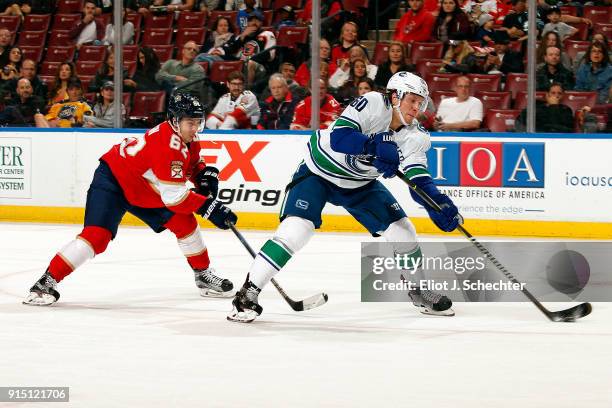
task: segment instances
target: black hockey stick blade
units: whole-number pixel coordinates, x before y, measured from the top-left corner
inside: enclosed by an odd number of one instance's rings
[[[580,318],[584,317],[588,315],[592,312],[592,305],[589,303],[583,303],[576,306],[563,310],[555,312],[551,312],[547,313],[547,317],[552,321],[557,322],[573,322]]]
[[[326,303],[328,299],[328,295],[324,293],[320,293],[299,301],[296,301],[290,298],[284,290],[273,277],[271,281],[274,286],[284,299],[294,311],[302,311],[312,309],[320,306]],[[250,245],[242,235],[232,223],[227,223],[227,224],[245,248],[254,259],[257,255]]]

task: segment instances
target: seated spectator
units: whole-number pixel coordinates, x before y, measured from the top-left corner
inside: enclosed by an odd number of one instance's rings
[[[9,61],[9,55],[11,39],[12,36],[10,31],[5,28],[0,28],[0,67],[4,67]]]
[[[141,47],[138,53],[137,63],[137,67],[133,77],[132,78],[133,83],[132,86],[135,91],[139,91],[152,92],[162,90],[162,89],[155,79],[156,74],[160,69],[160,65],[158,57],[154,50],[148,47]]]
[[[290,62],[283,62],[279,68],[279,72],[285,80],[288,88],[291,93],[293,99],[297,101],[301,100],[305,98],[307,94],[307,90],[299,85],[294,79],[296,73],[296,69],[294,64]],[[269,79],[268,81],[268,86],[261,93],[261,99],[266,99],[270,96],[270,92]]]
[[[575,75],[577,72],[579,67],[582,63],[586,54],[586,51],[578,51],[575,56],[571,67]],[[591,44],[597,41],[601,42],[605,44],[609,44],[608,38],[602,33],[594,33],[591,39]],[[612,48],[608,47],[608,55],[610,60],[612,60]]]
[[[195,61],[207,61],[211,63],[222,60],[223,51],[222,47],[229,41],[234,39],[235,35],[234,34],[235,29],[231,21],[226,17],[220,16],[213,24],[211,33],[207,37],[205,42],[200,50],[202,52],[196,57]]]
[[[208,116],[206,122],[206,127],[210,129],[249,129],[256,126],[260,117],[260,110],[257,98],[251,91],[245,90],[245,83],[243,74],[237,71],[229,73],[227,81],[228,92],[221,97],[212,111]]]
[[[17,81],[17,85],[15,90],[16,96],[6,106],[0,113],[0,125],[7,126],[35,126],[34,115],[45,110],[45,101],[41,97],[33,95],[33,89],[29,80],[25,78],[22,78]]]
[[[408,3],[409,9],[401,18],[397,24],[393,39],[398,42],[403,43],[411,43],[415,41],[431,41],[434,24],[436,19],[432,13],[424,9],[424,0],[409,0]]]
[[[325,63],[327,66],[327,72],[328,76],[333,74],[337,70],[337,65],[333,62],[331,62],[331,47],[328,41],[324,38],[320,40],[320,59],[321,63]],[[311,65],[312,59],[310,59],[300,65],[296,73],[295,80],[301,87],[307,87],[310,80],[310,75]],[[321,70],[323,69],[321,64]]]
[[[339,67],[345,62],[349,61],[349,52],[353,46],[357,45],[358,46],[365,50],[359,43],[358,36],[358,27],[356,23],[350,21],[343,24],[340,38],[337,45],[332,48],[331,55],[331,61]]]
[[[282,27],[292,27],[297,25],[295,13],[292,7],[288,5],[284,5],[284,6],[276,10],[276,15],[277,15],[275,24],[273,26],[275,30],[279,30]]]
[[[93,114],[91,108],[86,102],[82,100],[82,86],[81,82],[78,78],[74,77],[68,81],[67,87],[68,99],[52,105],[47,115],[35,114],[35,120],[37,127],[58,127],[62,128],[81,127],[84,122],[84,117]]]
[[[522,55],[516,51],[509,50],[509,39],[507,34],[503,31],[497,31],[494,36],[495,46],[494,44],[495,51],[490,53],[485,61],[483,68],[483,71],[490,74],[499,73],[507,74],[511,72],[520,73],[524,72],[524,65]]]
[[[90,0],[85,0],[83,8],[83,15],[82,19],[69,33],[70,38],[75,41],[77,50],[83,45],[92,44],[95,40],[104,36],[104,26],[98,21],[95,18],[96,5],[94,1]]]
[[[60,65],[56,74],[54,81],[53,89],[49,92],[49,97],[47,98],[48,106],[58,103],[69,98],[67,91],[68,82],[75,77],[77,79],[75,67],[71,62],[65,62]]]
[[[93,115],[84,116],[84,120],[83,127],[113,128],[115,126],[114,122],[115,116],[115,110],[114,106],[115,102],[114,93],[114,82],[108,81],[102,85],[97,103],[93,106]],[[122,103],[121,106],[122,116],[125,116],[125,107]]]
[[[275,50],[271,49],[276,45],[276,36],[270,31],[262,29],[264,18],[262,12],[256,11],[249,15],[247,27],[241,34],[224,44],[221,49],[222,51],[221,55],[224,60],[243,60],[247,61],[247,84],[252,84],[256,81],[266,76],[268,71],[271,70],[271,64],[275,57]],[[270,49],[269,52],[263,53],[263,51]]]
[[[327,93],[327,85],[325,81],[320,78],[320,111],[319,116],[320,128],[324,129],[330,126],[342,112],[342,107],[334,97]],[[311,116],[312,100],[310,95],[296,105],[293,121],[290,126],[290,129],[295,130],[307,130],[311,129]]]
[[[597,41],[589,45],[583,62],[580,66],[577,72],[575,90],[580,91],[596,91],[598,94],[597,104],[603,104],[607,102],[609,96],[610,88],[612,84],[612,67],[609,56],[608,45],[605,43]]]
[[[46,86],[36,74],[36,63],[30,59],[26,59],[22,62],[18,77],[6,82],[0,91],[2,94],[2,99],[7,100],[13,99],[18,96],[16,92],[18,80],[22,78],[28,79],[33,90],[33,95],[37,96],[46,101],[48,91]]]
[[[248,24],[248,16],[252,13],[256,11],[263,13],[259,0],[229,0],[226,4],[226,11],[227,10],[232,10],[234,6],[238,11],[236,23],[238,27],[240,32],[244,31]],[[231,32],[234,32],[233,28]]]
[[[544,63],[538,66],[536,73],[536,91],[547,91],[553,83],[557,83],[561,84],[564,90],[573,90],[575,81],[573,73],[564,67],[560,62],[561,50],[553,45],[546,48],[545,61]]]
[[[264,100],[261,106],[261,117],[257,126],[258,129],[266,129],[270,130],[277,129],[289,129],[294,113],[295,108],[299,100],[295,99],[290,91],[285,78],[280,74],[273,74],[269,80],[269,88],[270,96]]]
[[[330,85],[337,89],[333,92],[336,99],[341,105],[346,106],[354,99],[358,96],[358,83],[367,78],[368,78],[366,70],[366,62],[360,59],[355,59],[351,64],[351,66],[348,77],[344,82],[338,85],[337,83],[332,85],[333,76],[330,80]]]
[[[442,6],[434,24],[433,33],[433,37],[439,41],[446,43],[451,37],[451,35],[458,33],[463,33],[468,39],[473,33],[472,25],[468,17],[460,7],[458,0],[442,0]]]
[[[561,11],[559,7],[554,6],[549,8],[547,14],[548,23],[545,24],[542,32],[542,36],[549,32],[556,32],[559,36],[562,42],[571,37],[578,32],[578,29],[565,23],[560,21],[561,17]]]
[[[568,55],[564,52],[564,48],[563,44],[560,39],[559,34],[554,31],[550,31],[543,35],[540,44],[536,51],[536,64],[542,64],[546,61],[544,59],[546,52],[547,47],[554,46],[561,50],[561,63],[565,68],[570,69],[572,68],[572,64],[570,59]],[[584,52],[581,53],[584,55]]]
[[[471,22],[474,24],[482,25],[480,22],[483,16],[488,15],[494,22],[495,17],[498,13],[497,0],[468,0],[463,3],[462,9],[468,16]]]
[[[385,88],[392,75],[399,71],[410,71],[410,67],[407,63],[406,49],[403,43],[396,41],[392,41],[388,49],[388,60],[378,67],[373,83],[380,88]]]
[[[0,2],[0,15],[19,16],[23,20],[24,16],[31,13],[31,7],[28,1],[20,0],[4,0]]]
[[[199,3],[199,10],[204,12],[208,15],[209,15],[211,11],[218,10],[221,2],[221,0],[200,0]]]
[[[156,80],[169,95],[175,86],[179,86],[183,83],[189,82],[204,78],[205,74],[203,68],[198,64],[194,62],[198,49],[197,44],[193,41],[189,41],[183,45],[181,60],[172,59],[165,62],[155,76]],[[197,83],[188,86],[182,89],[186,92],[196,95],[200,94],[201,83]]]
[[[153,0],[151,5],[148,8],[149,12],[158,13],[175,13],[177,14],[182,11],[189,11],[194,9],[195,4],[195,0]]]
[[[371,64],[368,60],[367,55],[361,46],[356,45],[350,48],[349,52],[348,59],[342,59],[340,64],[329,80],[330,87],[339,88],[349,80],[350,74],[350,70],[353,66],[355,61],[360,60],[365,64],[367,77],[374,79],[378,70],[378,66]]]
[[[361,96],[369,92],[371,92],[375,90],[375,83],[369,78],[365,78],[361,80],[360,80],[357,85],[357,92],[358,96]]]
[[[528,17],[526,0],[512,0],[513,11],[505,16],[501,30],[505,31],[512,40],[523,40],[526,38],[528,26]]]
[[[0,84],[13,79],[18,78],[21,66],[22,56],[22,52],[20,48],[16,46],[12,46],[9,51],[9,56],[7,64],[5,64],[0,72]]]
[[[493,39],[495,34],[494,29],[494,18],[489,14],[482,14],[478,20],[478,26],[476,34],[476,39],[480,41],[483,46],[487,46],[489,43],[494,41]]]
[[[483,105],[480,100],[470,95],[471,80],[465,76],[461,76],[456,80],[455,87],[456,97],[443,98],[439,105],[434,123],[434,128],[439,131],[457,131],[474,130],[480,128],[483,118]]]
[[[122,45],[133,44],[134,41],[135,29],[133,23],[127,20],[126,15],[126,11],[124,7],[122,10],[123,23],[122,34]],[[104,38],[102,39],[101,44],[106,45],[115,45],[115,32],[112,20],[106,27]]]
[[[475,54],[474,48],[465,39],[465,35],[455,32],[447,42],[447,50],[444,56],[443,61],[444,65],[440,68],[439,72],[454,73],[475,73],[479,71],[478,60]]]
[[[561,84],[553,83],[549,88],[546,94],[544,101],[536,100],[535,124],[537,132],[560,133],[572,133],[574,130],[574,116],[571,108],[561,103],[563,98],[564,90]],[[516,121],[516,131],[525,131],[527,119],[527,109],[523,109]]]
[[[108,81],[113,81],[114,77],[114,52],[112,47],[110,47],[107,52],[105,60],[98,69],[94,78],[89,85],[89,92],[99,92],[103,84]],[[124,89],[127,93],[133,91],[135,84],[129,77],[128,71],[125,67],[122,72]]]

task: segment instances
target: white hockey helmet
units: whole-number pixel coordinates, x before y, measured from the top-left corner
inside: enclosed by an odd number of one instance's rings
[[[389,80],[386,87],[388,92],[395,91],[400,102],[407,93],[411,93],[424,97],[424,105],[421,110],[426,108],[429,95],[427,83],[420,77],[412,73],[404,71],[401,71],[394,74]]]

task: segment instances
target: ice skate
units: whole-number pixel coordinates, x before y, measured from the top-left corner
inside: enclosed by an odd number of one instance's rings
[[[22,303],[27,305],[44,306],[48,306],[56,302],[61,297],[57,289],[57,281],[50,275],[48,271],[45,271],[41,278],[33,285],[28,296],[24,299]]]
[[[441,294],[428,290],[423,290],[418,289],[409,291],[409,295],[412,300],[414,305],[419,309],[421,313],[426,314],[440,316],[454,316],[454,312],[452,308],[452,301],[447,297]]]
[[[201,296],[206,297],[210,297],[225,298],[233,296],[233,283],[229,280],[216,276],[212,267],[204,270],[194,270],[196,286],[200,289]]]
[[[233,310],[226,318],[230,321],[245,323],[249,323],[253,321],[262,313],[263,309],[258,303],[258,296],[261,290],[249,281],[247,281],[243,287],[237,292],[233,302],[232,300]]]

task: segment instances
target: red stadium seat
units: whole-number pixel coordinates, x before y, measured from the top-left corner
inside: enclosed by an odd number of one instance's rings
[[[443,44],[442,42],[418,42],[414,41],[412,45],[411,54],[411,59],[413,63],[415,63],[422,59],[437,59],[442,58]]]
[[[219,61],[212,64],[210,68],[210,72],[209,77],[211,81],[216,82],[225,82],[229,74],[234,71],[242,71],[243,67],[243,61]]]
[[[272,8],[272,4],[274,0],[260,0],[260,5],[262,9],[270,9]]]
[[[203,45],[206,37],[206,33],[207,33],[205,28],[179,28],[176,34],[176,38],[174,43],[178,49],[182,49],[184,44],[189,41],[193,41],[199,46]]]
[[[206,20],[206,13],[202,12],[182,11],[179,15],[177,23],[177,27],[182,28],[201,28],[205,26]]]
[[[126,114],[129,115],[131,112],[131,100],[132,94],[128,92],[124,92],[122,96],[122,103],[123,103],[126,110]]]
[[[57,13],[78,13],[82,12],[83,6],[83,0],[58,0],[57,3],[57,10],[56,8]]]
[[[571,37],[570,38],[574,40],[584,41],[588,39],[589,26],[585,23],[570,23],[568,24],[578,29],[578,32]]]
[[[39,74],[38,76],[43,83],[44,83],[47,88],[48,91],[51,91],[54,85],[55,76],[53,75],[41,75]]]
[[[308,41],[309,30],[308,27],[290,27],[284,26],[280,28],[277,37],[277,45],[283,47],[295,48],[295,44],[306,44]]]
[[[235,27],[236,24],[238,11],[225,11],[215,10],[210,13],[210,17],[207,23],[208,28],[211,29],[217,19],[222,16],[227,18],[232,22]]]
[[[158,15],[154,14],[149,14],[145,19],[145,23],[144,25],[145,31],[152,29],[165,29],[172,28],[174,13],[169,13],[167,14],[162,14]]]
[[[440,102],[444,99],[449,98],[456,97],[456,93],[457,92],[448,90],[446,91],[441,91],[437,90],[439,91],[434,91],[430,93],[433,102],[436,109],[436,111],[440,104]]]
[[[162,63],[163,63],[170,59],[172,59],[172,55],[175,47],[174,45],[151,45],[150,48],[154,51],[158,58],[161,64]]]
[[[137,61],[138,56],[139,46],[137,45],[124,45],[123,48],[123,60],[127,62],[130,61]]]
[[[132,108],[130,114],[130,119],[144,119],[150,122],[153,120],[152,113],[164,112],[165,108],[165,100],[166,96],[164,91],[160,91],[158,92],[135,92],[133,96]]]
[[[360,9],[364,9],[368,8],[369,2],[369,0],[343,0],[343,4],[344,10],[351,12],[358,12],[362,10]]]
[[[94,76],[102,63],[101,61],[77,61],[76,66],[76,71],[79,76],[85,75],[86,76]]]
[[[380,65],[388,60],[388,51],[391,43],[382,41],[376,43],[371,63],[375,65]]]
[[[22,60],[29,59],[33,60],[37,63],[41,61],[44,49],[43,47],[33,46],[35,47],[29,46],[22,46],[21,48],[20,46],[22,53]]]
[[[416,62],[416,73],[424,79],[428,73],[435,73],[439,71],[439,69],[445,65],[442,59],[422,59]]]
[[[106,51],[107,51],[105,46],[87,45],[82,45],[79,51],[78,61],[104,61],[106,56]]]
[[[563,96],[562,103],[570,107],[575,112],[585,106],[592,107],[596,105],[597,101],[597,92],[593,91],[592,92],[588,91],[587,92],[581,91],[566,91]]]
[[[275,0],[274,3],[274,9],[278,9],[286,5],[290,5],[293,9],[297,9],[302,7],[302,0]]]
[[[19,36],[17,43],[18,46],[33,46],[44,47],[47,34],[47,31],[22,31]]]
[[[612,13],[610,13],[610,6],[584,6],[583,11],[583,17],[588,19],[592,21],[592,23],[610,23],[611,17],[612,17]]]
[[[475,93],[475,97],[482,101],[484,113],[490,109],[509,109],[511,101],[511,92],[500,92],[484,91],[480,91]]]
[[[146,30],[142,41],[142,45],[151,47],[153,45],[170,45],[172,38],[172,28],[167,28],[163,29],[150,29]]]
[[[560,10],[562,15],[567,15],[576,16],[577,14],[577,6],[560,6]]]
[[[45,56],[46,61],[53,62],[58,62],[73,61],[75,53],[75,48],[71,46],[49,46],[47,50],[46,57]]]
[[[264,20],[263,22],[263,26],[272,26],[274,19],[274,11],[272,10],[264,10],[263,13]]]
[[[507,109],[509,110],[497,109],[490,109],[485,116],[485,125],[484,127],[488,128],[493,132],[505,132],[514,130],[515,126],[515,122],[521,111],[514,109],[515,110]]]
[[[0,27],[6,28],[7,29],[12,32],[17,32],[20,24],[21,20],[19,16],[3,15],[4,16],[0,16]]]
[[[430,73],[426,75],[426,80],[429,87],[429,92],[436,91],[453,91],[456,79],[461,75],[457,74],[434,73]]]
[[[590,44],[590,41],[577,41],[569,39],[565,41],[565,51],[569,58],[573,61],[576,57],[577,53],[581,51],[586,51]]]
[[[50,34],[48,42],[47,41],[48,46],[65,46],[74,43],[74,40],[69,37],[69,31],[58,31],[54,30]]]
[[[608,39],[612,38],[612,23],[595,23],[593,26],[593,33],[600,33],[605,35]]]
[[[79,78],[81,81],[83,91],[88,90],[90,84],[93,80],[94,79],[94,75],[79,75]]]
[[[512,93],[513,100],[515,99],[518,92],[521,91],[527,91],[527,74],[521,73],[508,73],[506,77],[506,82],[504,90]]]
[[[471,81],[470,94],[473,95],[479,91],[490,91],[494,92],[499,90],[501,82],[501,75],[497,74],[468,74],[468,79],[469,77]]]
[[[75,27],[82,19],[80,12],[76,14],[55,14],[53,18],[53,23],[52,28],[53,30],[68,31]]]
[[[126,16],[126,20],[131,22],[134,26],[134,44],[139,44],[140,42],[141,29],[143,17],[141,14],[137,13],[127,13]]]
[[[43,61],[43,62],[39,64],[38,74],[41,76],[49,76],[54,77],[57,73],[58,69],[62,62],[50,61]]]
[[[208,61],[198,61],[197,64],[201,66],[206,74],[208,74],[209,65]]]
[[[519,91],[517,94],[516,98],[514,100],[514,106],[513,108],[521,111],[526,108],[527,104],[527,92],[525,91]],[[537,91],[535,97],[536,95],[536,100],[544,100],[545,98],[546,92],[542,91]]]
[[[48,31],[50,25],[51,19],[51,14],[43,14],[39,15],[35,14],[30,14],[25,16],[21,30],[24,31]]]

